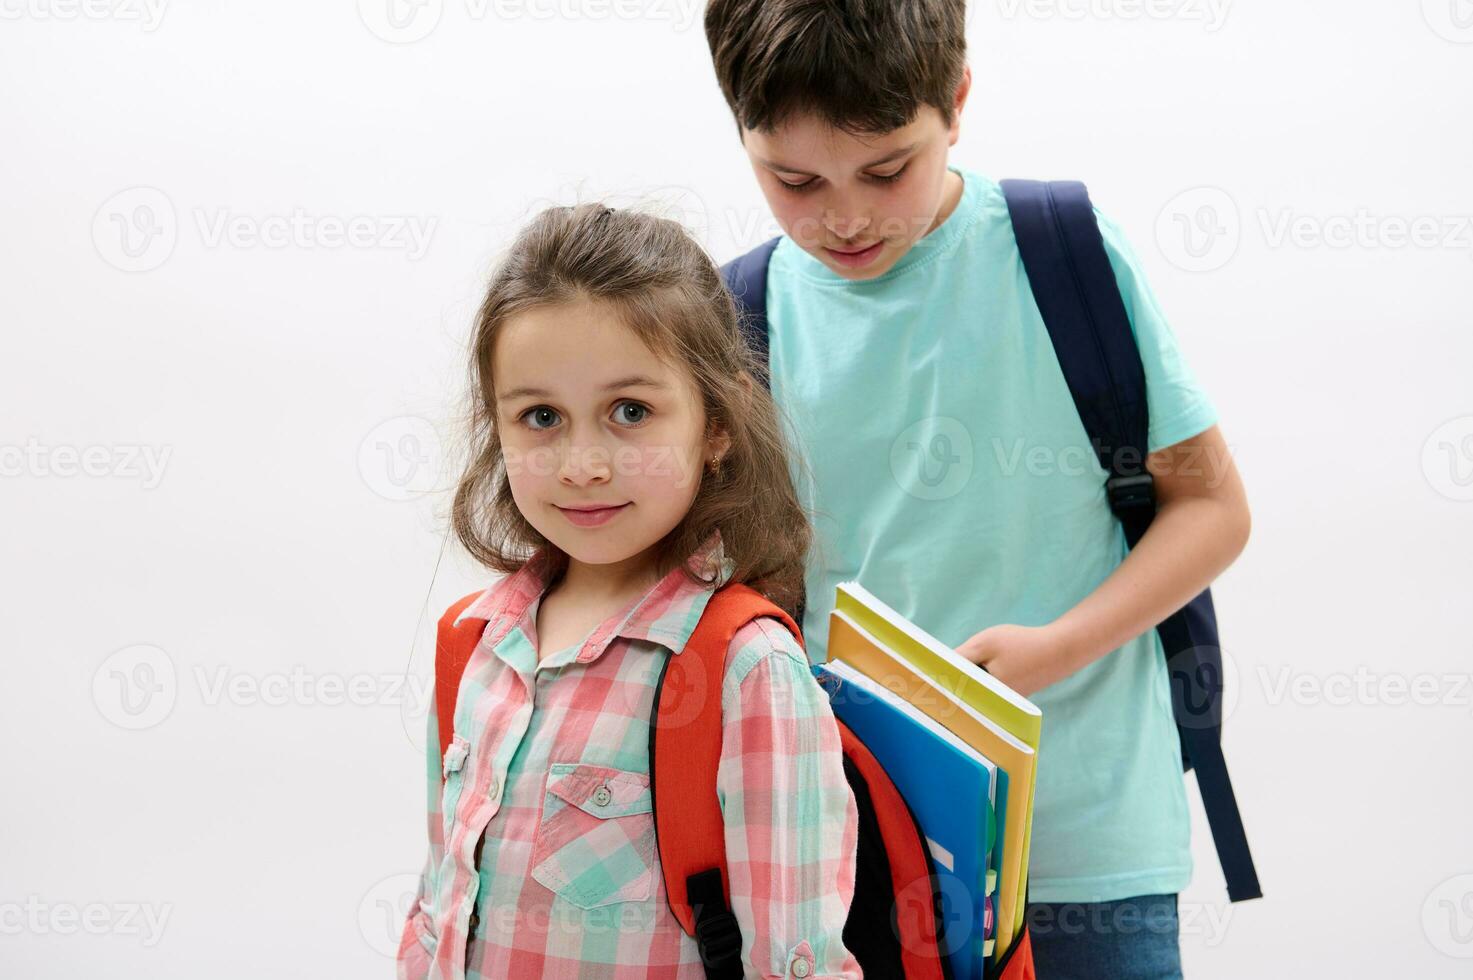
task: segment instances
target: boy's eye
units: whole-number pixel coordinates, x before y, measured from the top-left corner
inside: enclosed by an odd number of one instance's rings
[[[908,168],[908,162],[892,174],[884,175],[870,174],[871,179],[881,183],[892,183],[899,180]]]
[[[900,180],[907,170],[909,166],[908,162],[891,174],[866,174],[871,181],[881,184],[889,184]],[[800,183],[792,183],[779,178],[779,183],[788,190],[795,192],[803,192],[813,189],[816,185],[816,177]]]

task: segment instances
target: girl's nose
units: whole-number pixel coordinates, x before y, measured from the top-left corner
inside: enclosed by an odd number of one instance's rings
[[[600,446],[568,443],[563,450],[559,472],[559,478],[564,484],[572,486],[588,486],[608,481],[611,471],[609,452]]]

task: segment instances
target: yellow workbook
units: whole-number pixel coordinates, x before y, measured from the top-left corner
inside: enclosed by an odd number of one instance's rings
[[[1001,875],[998,884],[996,930],[998,956],[1007,950],[1022,927],[1038,743],[1042,715],[1036,706],[905,619],[858,584],[851,582],[839,585],[836,608],[831,615],[827,657],[849,663],[890,690],[896,692],[963,739],[1004,770],[1009,778]]]

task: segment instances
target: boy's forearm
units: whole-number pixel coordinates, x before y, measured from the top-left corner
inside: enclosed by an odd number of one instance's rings
[[[1198,498],[1178,501],[1163,507],[1138,545],[1099,587],[1055,622],[1071,661],[1072,673],[1151,629],[1207,587],[1240,553],[1246,541],[1246,526],[1219,501]]]
[[[1120,566],[1095,590],[1051,625],[1060,638],[1071,674],[1154,627],[1211,584],[1241,553],[1249,536],[1250,518],[1243,488],[1216,428],[1200,437],[1209,452],[1216,450],[1227,466],[1213,483],[1179,476],[1166,467],[1157,478],[1158,496],[1164,498],[1146,534]]]

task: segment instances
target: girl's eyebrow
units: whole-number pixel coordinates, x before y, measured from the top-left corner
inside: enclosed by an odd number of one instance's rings
[[[664,382],[641,375],[634,375],[611,382],[603,386],[602,390],[608,392],[631,387],[645,387],[663,391],[670,391],[670,386]],[[497,396],[498,403],[524,397],[552,397],[552,393],[546,389],[523,386],[506,392]]]

